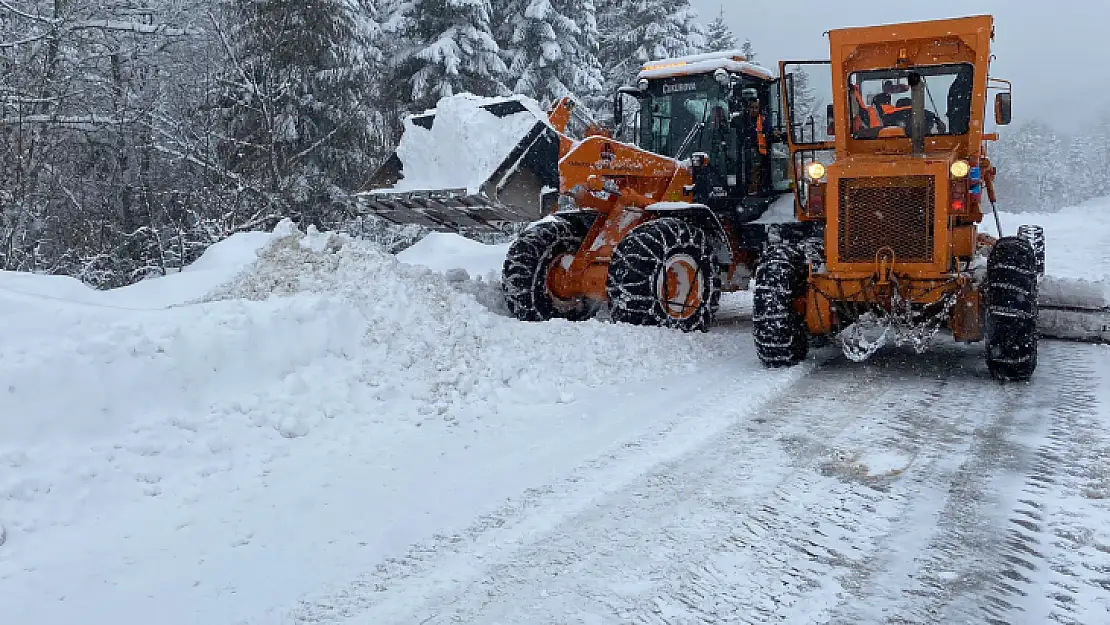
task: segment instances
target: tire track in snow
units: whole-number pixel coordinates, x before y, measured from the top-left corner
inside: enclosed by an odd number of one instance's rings
[[[733,622],[821,622],[856,589],[858,579],[873,561],[889,552],[891,539],[906,540],[898,521],[928,517],[943,500],[946,470],[968,447],[967,439],[975,422],[990,414],[971,411],[981,388],[973,381],[936,377],[938,361],[931,358],[919,363],[920,381],[881,378],[876,382],[875,399],[864,403],[855,427],[829,451],[818,438],[800,449],[796,457],[830,457],[813,472],[803,470],[773,493],[704,564],[696,567],[693,574],[674,593],[682,608],[667,610],[657,598],[653,612],[642,614],[634,622],[667,624]],[[901,461],[868,470],[852,453],[866,455],[880,448]],[[951,414],[936,415],[937,406],[949,409]]]
[[[1043,442],[1032,456],[1032,462],[1009,514],[998,567],[999,577],[984,611],[991,624],[1014,623],[1056,623],[1078,625],[1110,620],[1110,533],[1104,524],[1110,516],[1110,438],[1106,418],[1100,418],[1097,390],[1099,381],[1091,361],[1097,347],[1053,344],[1041,358],[1055,372],[1058,383],[1048,410],[1050,417],[1042,431]]]
[[[505,503],[501,508],[476,520],[469,528],[457,534],[433,536],[431,540],[415,545],[402,557],[387,558],[372,571],[342,587],[301,599],[294,610],[262,615],[249,623],[337,623],[391,601],[407,605],[445,585],[450,587],[482,574],[485,561],[496,561],[510,546],[530,542],[550,531],[563,520],[609,495],[659,464],[683,455],[760,407],[763,402],[810,373],[813,363],[775,374],[770,384],[761,370],[760,384],[751,389],[739,407],[728,409],[730,396],[743,388],[743,376],[753,373],[748,369],[725,366],[697,376],[699,386],[687,385],[685,378],[676,378],[666,390],[628,399],[617,394],[602,399],[619,402],[622,410],[638,409],[671,415],[646,433],[585,464],[565,478],[545,486],[526,490],[520,497]]]
[[[967,622],[1001,624],[1093,623],[1105,620],[1110,594],[1101,605],[1080,616],[1076,606],[1092,593],[1076,594],[1077,584],[1061,583],[1061,578],[1080,567],[1089,572],[1110,572],[1110,549],[1091,538],[1089,529],[1100,522],[1088,516],[1068,522],[1063,537],[1082,537],[1091,548],[1077,560],[1081,545],[1060,545],[1061,534],[1049,535],[1044,526],[1060,526],[1063,510],[1050,507],[1059,497],[1052,486],[1075,475],[1077,470],[1110,450],[1105,434],[1093,437],[1089,427],[1098,421],[1092,389],[1095,379],[1079,347],[1056,343],[1042,344],[1040,372],[1032,385],[1005,385],[991,394],[1001,400],[995,418],[976,433],[972,450],[952,478],[948,502],[935,518],[935,530],[914,541],[912,523],[893,533],[886,557],[858,580],[858,589],[835,610],[829,622],[839,625],[854,623],[944,623]],[[1096,592],[1110,590],[1110,586],[1090,577],[1087,581]],[[1110,464],[1103,460],[1102,479],[1106,480]],[[1100,437],[1102,454],[1089,443]],[[1069,503],[1068,511],[1083,508]],[[1096,478],[1101,473],[1088,470]]]
[[[986,380],[971,372],[952,372],[953,361],[978,360],[978,352],[950,351],[922,358],[900,356],[869,366],[833,365],[805,379],[759,417],[731,428],[725,436],[675,461],[662,465],[627,487],[536,534],[488,549],[462,547],[462,568],[401,580],[399,586],[384,588],[379,602],[363,600],[352,623],[543,622],[689,623],[746,620],[758,623],[790,615],[792,622],[808,622],[837,604],[842,580],[865,565],[926,484],[936,483],[940,462],[966,451],[973,426],[994,413],[972,410]],[[866,452],[885,445],[906,465],[868,471]],[[973,424],[955,428],[948,413],[956,414]],[[301,612],[301,620],[317,620],[319,609]]]

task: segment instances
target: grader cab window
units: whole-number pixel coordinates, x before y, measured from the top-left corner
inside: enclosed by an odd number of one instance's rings
[[[711,153],[721,137],[727,136],[730,113],[727,97],[711,76],[694,76],[680,78],[652,85],[649,98],[644,100],[641,112],[641,148],[669,157],[684,158],[696,151]]]
[[[849,76],[849,98],[853,139],[876,139],[908,136],[912,115],[912,94],[909,80],[911,71],[921,75],[924,88],[925,136],[954,136],[966,134],[969,130],[974,69],[969,63],[952,65],[871,71],[854,73]]]
[[[790,130],[793,143],[797,145],[814,145],[833,140],[830,121],[827,112],[827,106],[833,101],[832,70],[829,61],[810,61],[806,62],[788,62],[783,65],[782,71],[789,111]]]

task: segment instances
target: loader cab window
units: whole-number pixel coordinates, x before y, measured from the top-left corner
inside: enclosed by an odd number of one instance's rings
[[[727,93],[709,75],[680,77],[657,82],[648,89],[649,97],[642,102],[640,133],[640,147],[658,154],[675,158],[686,158],[698,150],[711,154],[723,138],[727,140],[730,111]]]
[[[925,86],[925,98],[926,136],[956,136],[966,134],[970,126],[974,68],[969,63],[937,66],[859,72],[849,75],[848,98],[853,121],[853,139],[875,139],[908,136],[912,117],[912,98],[908,78],[912,70],[922,74]]]

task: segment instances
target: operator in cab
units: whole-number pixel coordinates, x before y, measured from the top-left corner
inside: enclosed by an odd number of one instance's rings
[[[771,143],[782,139],[771,124],[768,113],[763,106],[757,94],[748,97],[743,134],[743,141],[748,150],[751,162],[748,190],[749,196],[758,196],[762,194],[764,189],[764,171],[770,172],[770,147]]]

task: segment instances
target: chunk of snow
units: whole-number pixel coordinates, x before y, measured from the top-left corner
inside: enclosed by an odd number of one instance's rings
[[[509,244],[489,245],[451,233],[431,232],[419,241],[398,254],[397,259],[406,264],[423,266],[438,272],[458,277],[457,269],[469,275],[461,281],[470,280],[469,276],[492,277],[499,279]]]

